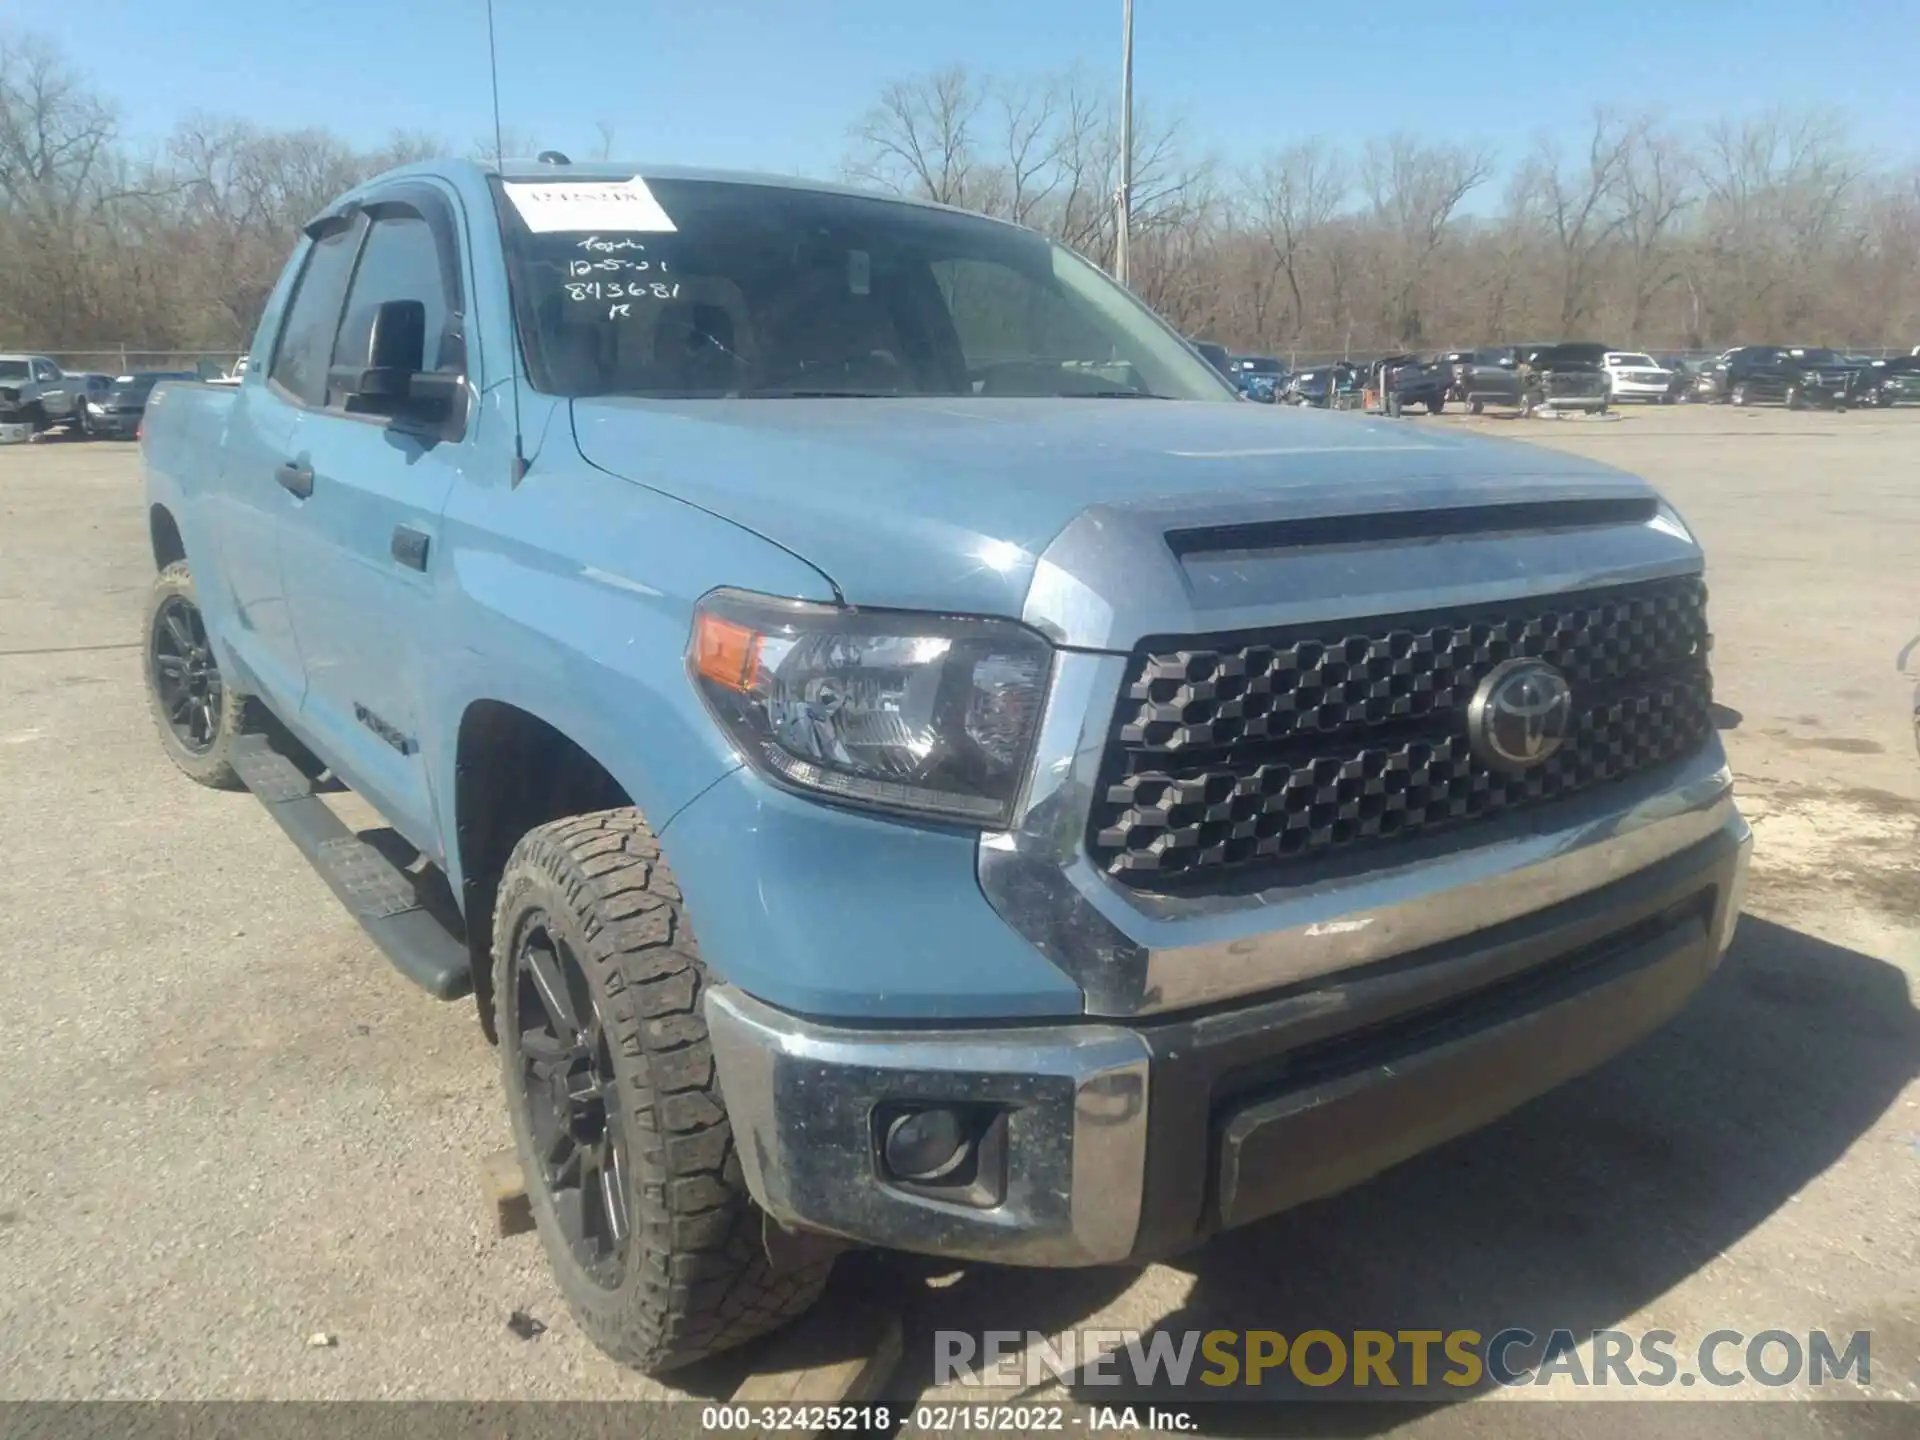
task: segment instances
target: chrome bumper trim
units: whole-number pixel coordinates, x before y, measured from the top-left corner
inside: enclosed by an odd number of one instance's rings
[[[749,1189],[764,1210],[785,1225],[929,1253],[1037,1266],[1079,1266],[1119,1262],[1131,1254],[1139,1225],[1146,1164],[1149,1052],[1138,1033],[1102,1025],[969,1031],[858,1030],[819,1024],[764,1005],[731,986],[706,992],[705,1008],[723,1095]],[[893,1187],[878,1174],[871,1131],[873,1104],[882,1098],[1007,1104],[1006,1199],[990,1209],[947,1202]]]
[[[978,854],[979,884],[999,915],[1082,987],[1088,1014],[1120,1017],[1176,1010],[1270,990],[1431,946],[1547,907],[1653,864],[1724,829],[1746,835],[1732,795],[1732,776],[1717,736],[1680,767],[1623,781],[1528,812],[1380,850],[1380,868],[1227,896],[1158,896],[1112,883],[1086,853],[1085,829],[1127,660],[1124,656],[1066,651],[1059,656],[1028,791],[1012,829],[982,837]]]

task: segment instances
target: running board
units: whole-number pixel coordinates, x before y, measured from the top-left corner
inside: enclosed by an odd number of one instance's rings
[[[412,877],[348,828],[315,792],[314,783],[262,734],[247,734],[236,739],[231,760],[237,774],[391,962],[407,978],[442,1000],[455,1000],[472,992],[471,962],[465,944],[423,906]]]

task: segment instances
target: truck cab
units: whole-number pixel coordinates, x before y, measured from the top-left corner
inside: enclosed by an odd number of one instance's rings
[[[1360,417],[1254,410],[1163,321],[1079,256],[1035,233],[971,214],[828,185],[667,167],[433,163],[388,174],[342,197],[309,225],[268,304],[239,384],[162,383],[148,401],[142,442],[155,577],[140,641],[159,743],[188,777],[259,800],[401,972],[441,999],[473,996],[491,1038],[534,1216],[560,1288],[587,1334],[626,1364],[665,1370],[740,1344],[806,1309],[841,1249],[858,1244],[1041,1267],[1139,1263],[1351,1184],[1603,1061],[1669,1018],[1715,967],[1733,932],[1750,838],[1713,723],[1703,556],[1684,520],[1640,479],[1575,457]],[[325,799],[345,784],[388,822],[383,839],[347,830]]]

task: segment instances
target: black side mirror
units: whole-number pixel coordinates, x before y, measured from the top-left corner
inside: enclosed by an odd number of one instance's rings
[[[333,366],[329,373],[329,388],[345,396],[348,410],[428,422],[442,422],[450,417],[462,383],[460,376],[425,369],[426,313],[423,301],[395,300],[379,303],[370,323],[366,364]]]

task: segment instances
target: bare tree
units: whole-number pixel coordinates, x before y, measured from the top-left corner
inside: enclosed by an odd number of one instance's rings
[[[1627,280],[1626,332],[1632,343],[1641,343],[1653,303],[1685,274],[1676,236],[1677,225],[1694,202],[1685,154],[1676,139],[1645,118],[1635,128],[1619,178]]]
[[[71,221],[102,196],[99,190],[118,131],[113,108],[85,90],[65,59],[47,43],[31,35],[17,38],[0,35],[0,200],[9,212],[56,224]]]
[[[1723,123],[1713,128],[1697,166],[1704,193],[1704,221],[1710,300],[1729,326],[1795,327],[1808,317],[1810,278],[1827,256],[1827,248],[1843,218],[1843,200],[1860,175],[1847,147],[1845,122],[1836,114],[1772,112],[1741,123]]]
[[[492,131],[476,138],[468,148],[468,158],[483,164],[497,166],[505,159],[530,159],[537,155],[541,147],[534,132],[522,127],[504,126],[497,137]]]
[[[1455,212],[1467,195],[1486,182],[1492,172],[1492,157],[1485,151],[1445,145],[1426,146],[1404,133],[1367,144],[1361,171],[1363,189],[1370,203],[1373,221],[1382,233],[1378,249],[1380,278],[1386,299],[1388,327],[1399,344],[1417,345],[1424,339],[1419,296]]]
[[[853,175],[891,189],[947,204],[967,204],[969,183],[979,159],[972,128],[985,103],[984,88],[964,66],[953,65],[925,77],[889,82],[877,103],[853,128],[855,150],[848,167]]]
[[[1341,157],[1317,136],[1266,157],[1253,180],[1254,205],[1272,263],[1287,284],[1290,296],[1289,341],[1297,344],[1306,323],[1306,300],[1301,276],[1304,251],[1318,239],[1349,193],[1349,181]]]
[[[1596,301],[1601,268],[1615,238],[1626,223],[1619,192],[1633,143],[1633,128],[1601,109],[1593,118],[1584,157],[1568,167],[1557,145],[1545,139],[1538,142],[1520,174],[1520,193],[1556,247],[1559,286],[1558,333],[1572,336],[1591,313]]]

